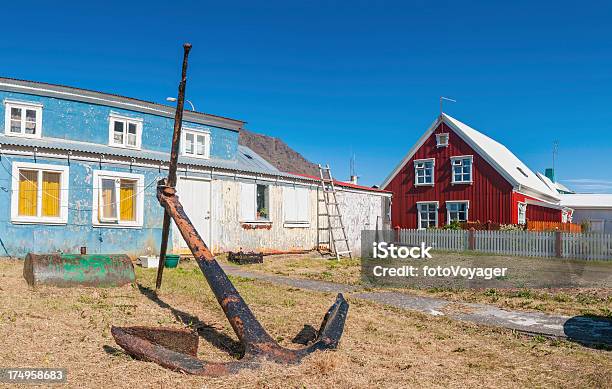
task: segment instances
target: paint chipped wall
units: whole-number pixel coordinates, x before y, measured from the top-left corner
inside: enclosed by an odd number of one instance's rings
[[[0,244],[0,256],[11,256],[24,257],[28,252],[43,253],[61,252],[68,253],[78,253],[81,246],[86,246],[89,253],[124,253],[134,257],[146,253],[155,253],[159,251],[163,213],[155,196],[155,184],[144,189],[144,226],[135,228],[92,227],[93,170],[101,170],[131,172],[127,166],[91,163],[76,161],[71,161],[69,165],[67,161],[38,158],[36,162],[42,164],[64,165],[69,167],[68,214],[67,224],[58,225],[40,224],[22,224],[12,223],[10,214],[12,190],[11,176],[12,162],[34,162],[32,158],[26,158],[4,155],[0,161]],[[154,169],[133,168],[132,173],[143,174],[145,186],[150,183],[155,183],[160,176],[159,172]]]
[[[172,138],[174,119],[166,117],[100,105],[48,97],[12,92],[0,91],[0,99],[3,103],[0,107],[0,131],[4,132],[5,110],[4,100],[38,103],[43,105],[42,118],[42,138],[57,138],[105,145],[109,145],[109,116],[111,112],[125,116],[143,120],[142,141],[142,150],[169,152]],[[209,131],[211,135],[211,158],[230,160],[236,158],[238,143],[238,132],[218,127],[203,125],[184,121],[183,127]]]

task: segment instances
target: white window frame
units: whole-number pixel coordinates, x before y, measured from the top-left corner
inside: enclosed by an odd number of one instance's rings
[[[283,187],[283,204],[284,228],[306,228],[310,227],[310,189],[306,187],[294,186],[292,187]],[[288,208],[292,205],[292,201],[298,209],[298,214],[303,208],[304,214],[303,218],[299,216],[293,219],[288,216]]]
[[[92,219],[92,226],[97,227],[134,228],[140,228],[143,226],[144,202],[144,175],[124,172],[96,170],[93,173],[93,180]],[[137,181],[136,190],[136,221],[121,221],[119,216],[121,212],[120,209],[120,186],[115,186],[115,197],[117,204],[116,208],[117,218],[112,220],[100,220],[99,215],[99,203],[101,184],[102,178],[119,180],[124,179]]]
[[[420,159],[414,160],[414,172],[415,176],[414,181],[414,186],[434,186],[435,184],[435,158],[430,158],[426,159]],[[424,167],[419,167],[420,164],[424,164],[427,162],[432,162],[431,173],[431,183],[418,183],[418,170],[421,169],[427,169]]]
[[[209,131],[198,130],[190,128],[183,128],[181,135],[181,155],[194,158],[205,159],[210,159],[211,137]],[[186,139],[187,134],[190,134],[194,136],[194,154],[187,154],[186,149],[187,144]],[[204,156],[198,156],[195,152],[197,149],[197,136],[204,136]]]
[[[21,224],[66,224],[68,219],[69,180],[69,166],[23,162],[13,162],[12,167],[12,181],[11,204],[11,222]],[[19,194],[19,169],[34,170],[38,170],[38,181],[37,185],[38,189],[37,198],[37,215],[42,215],[42,173],[47,172],[60,173],[60,217],[22,216],[18,214]]]
[[[439,202],[437,201],[418,201],[417,203],[416,201],[417,211],[417,229],[426,229],[422,227],[421,226],[421,205],[429,205],[434,204],[436,208],[435,215],[435,226],[433,227],[438,227],[439,223]]]
[[[10,100],[4,100],[5,112],[5,135],[12,136],[38,139],[42,137],[42,117],[43,105],[39,103],[29,102],[25,102]],[[22,110],[21,123],[21,133],[14,133],[10,131],[11,125],[11,108],[18,108]],[[36,111],[36,132],[33,134],[25,134],[26,110],[32,110]]]
[[[518,202],[517,205],[517,224],[526,224],[527,220],[527,203],[525,202]],[[524,210],[524,214],[521,222],[521,209],[523,209]]]
[[[114,113],[109,114],[109,145],[115,147],[140,150],[141,148],[142,139],[143,119],[141,118],[135,118]],[[123,143],[116,143],[114,139],[114,122],[123,122]],[[134,146],[127,144],[127,140],[128,128],[129,124],[136,124],[136,145]]]
[[[454,156],[450,158],[451,166],[451,184],[473,184],[474,180],[473,174],[474,170],[473,155],[464,155],[462,156]],[[471,160],[470,161],[470,170],[469,174],[470,176],[470,180],[456,180],[455,173],[455,167],[460,165],[463,171],[463,161],[467,159]],[[456,162],[460,162],[460,164],[456,164]],[[461,175],[465,174],[462,171]]]
[[[254,224],[271,224],[272,219],[270,207],[271,203],[271,185],[267,183],[253,182],[240,182],[239,208],[239,221],[243,223]],[[256,212],[257,214],[257,186],[259,185],[266,186],[268,195],[268,213],[267,218],[257,219]],[[251,203],[247,204],[249,205],[248,210],[242,202],[245,190],[251,186],[253,187],[247,191],[252,191]]]
[[[449,205],[454,204],[465,204],[466,206],[466,212],[465,210],[466,217],[465,222],[470,221],[469,220],[469,200],[455,200],[451,201],[446,201],[446,225],[450,224],[452,220],[451,221],[450,215],[451,211],[449,207]],[[458,221],[460,222],[464,222],[465,221]]]
[[[436,145],[438,148],[443,147],[447,147],[449,144],[449,133],[440,133],[436,134]],[[441,142],[442,137],[444,137],[446,138],[446,142],[444,143]]]

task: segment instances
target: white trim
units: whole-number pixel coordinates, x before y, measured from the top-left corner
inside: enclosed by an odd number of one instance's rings
[[[11,218],[11,222],[18,224],[66,224],[68,219],[69,180],[69,167],[60,165],[32,163],[28,162],[13,162],[12,167]],[[19,189],[19,169],[38,170],[37,183],[38,192],[37,197],[37,215],[42,215],[42,172],[51,172],[60,173],[60,217],[22,216],[18,215]]]
[[[443,147],[447,147],[449,144],[450,137],[448,132],[443,132],[445,133],[439,133],[435,134],[436,136],[436,147],[439,148]],[[446,143],[442,143],[441,144],[440,139],[442,136],[446,136]]]
[[[446,222],[447,226],[451,222],[450,217],[450,210],[447,205],[450,204],[457,203],[466,204],[466,220],[464,221],[469,221],[469,213],[470,201],[468,200],[449,200],[445,202],[446,214]]]
[[[10,136],[19,137],[39,139],[42,137],[42,123],[43,105],[37,102],[15,101],[17,100],[4,99],[4,105],[5,111],[4,132],[6,136]],[[15,133],[10,131],[11,125],[11,108],[17,108],[22,109],[20,133]],[[26,116],[26,110],[32,110],[36,112],[35,133],[33,134],[25,134]]]
[[[309,228],[310,226],[310,222],[284,222],[283,225],[284,228]]]
[[[211,140],[210,131],[206,130],[200,130],[192,128],[183,127],[183,129],[181,132],[181,148],[181,155],[201,159],[210,159]],[[187,134],[191,134],[194,135],[194,153],[189,155],[186,151],[186,141],[185,139]],[[195,153],[197,149],[197,139],[198,135],[204,137],[204,155],[199,156]]]
[[[143,122],[144,122],[142,118],[136,118],[115,113],[111,112],[109,115],[109,141],[108,145],[114,147],[130,149],[140,150],[142,141]],[[115,143],[114,138],[114,123],[118,121],[119,122],[123,122],[124,126],[123,131],[123,143],[121,144]],[[130,123],[136,125],[136,144],[137,145],[133,146],[127,144],[128,127]]]
[[[92,224],[94,227],[139,228],[143,227],[144,213],[144,175],[124,172],[101,170],[93,170],[93,181],[92,217]],[[136,221],[121,221],[118,216],[116,221],[101,221],[98,216],[99,212],[99,190],[101,186],[101,178],[137,180],[136,191]],[[117,206],[117,215],[120,215],[120,197],[117,192],[115,199]],[[119,191],[118,185],[114,190]]]
[[[421,213],[419,205],[431,204],[435,204],[436,208],[435,213],[435,226],[433,227],[438,227],[439,223],[439,202],[437,201],[418,201],[416,202],[417,206],[417,229],[426,229],[421,227]]]
[[[435,158],[426,158],[424,159],[415,159],[413,163],[414,163],[414,186],[435,186]],[[432,181],[429,183],[418,183],[418,180],[417,169],[421,169],[417,168],[417,164],[423,163],[427,163],[428,162],[432,162],[431,173],[431,177]]]
[[[523,224],[527,223],[527,209],[528,205],[527,202],[517,202],[517,224]],[[521,223],[521,205],[524,205],[525,207],[525,214],[523,223]]]
[[[460,156],[450,156],[451,170],[451,184],[473,184],[474,180],[474,161],[473,155],[464,155]],[[466,159],[470,159],[470,181],[455,181],[455,174],[454,169],[455,165],[453,163],[457,160],[462,161]],[[463,169],[463,161],[461,166]]]

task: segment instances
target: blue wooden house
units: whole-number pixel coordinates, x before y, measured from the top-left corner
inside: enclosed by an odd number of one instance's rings
[[[29,252],[77,252],[84,246],[91,253],[121,252],[134,256],[158,252],[163,214],[155,196],[157,180],[166,176],[173,128],[174,107],[106,93],[37,82],[0,78],[0,256],[22,256]],[[239,120],[185,110],[179,162],[178,193],[187,213],[204,238],[215,251],[236,250],[281,250],[310,249],[317,247],[317,179],[280,172],[251,150],[238,144],[239,131],[245,122]],[[347,219],[355,225],[355,240],[361,227],[373,226],[374,219],[382,217],[388,193],[375,189],[341,184],[347,204]],[[175,252],[185,251],[187,246],[174,228],[170,248]]]

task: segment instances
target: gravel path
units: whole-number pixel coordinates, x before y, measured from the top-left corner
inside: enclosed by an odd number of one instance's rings
[[[446,316],[454,319],[487,325],[508,328],[524,333],[549,337],[567,339],[586,345],[602,345],[612,346],[612,319],[584,316],[569,316],[553,315],[537,312],[513,311],[501,309],[490,305],[471,303],[458,303],[436,298],[416,296],[398,292],[372,291],[364,291],[361,287],[322,281],[294,278],[249,271],[234,265],[222,264],[223,268],[229,275],[247,277],[302,289],[323,292],[348,294],[354,298],[358,298],[404,309],[412,310],[436,316]]]

